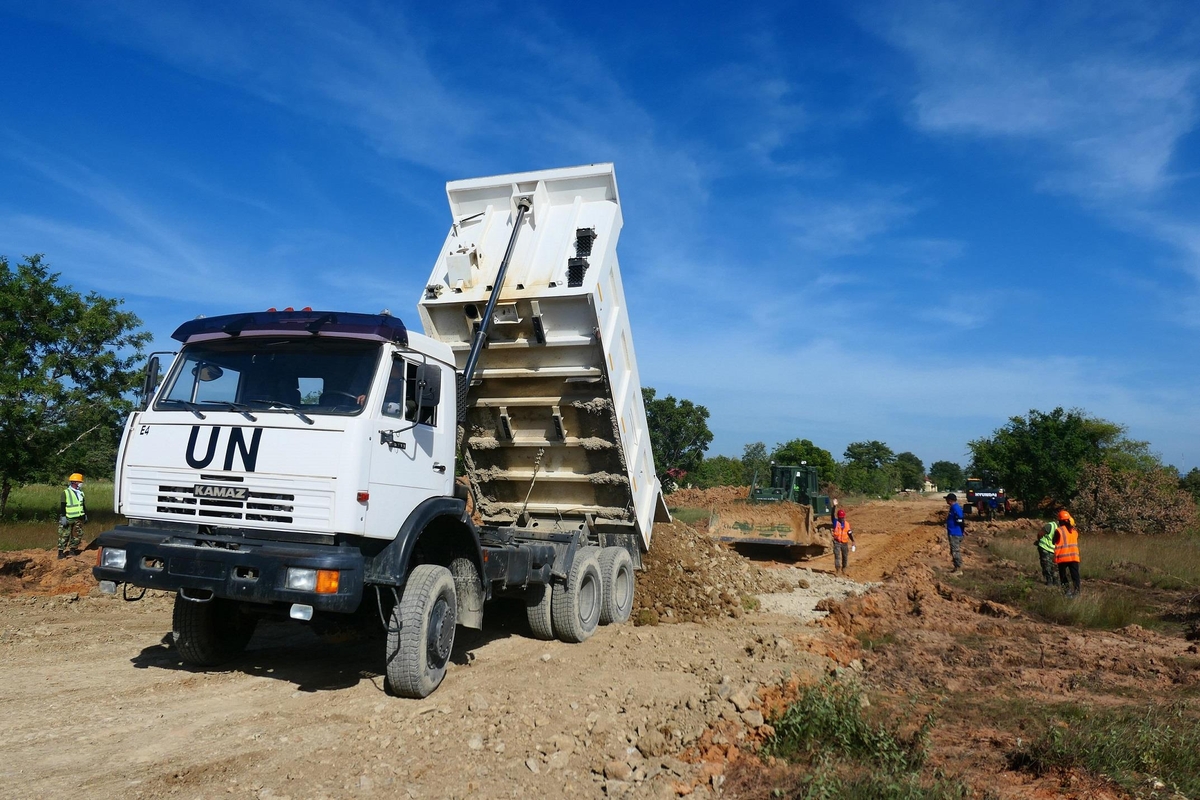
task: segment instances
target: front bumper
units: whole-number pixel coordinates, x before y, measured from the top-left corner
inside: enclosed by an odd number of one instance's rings
[[[346,545],[297,543],[216,535],[193,534],[145,527],[120,526],[97,537],[97,546],[119,548],[126,550],[126,566],[122,569],[94,566],[93,573],[98,580],[169,591],[208,591],[215,597],[259,603],[297,603],[311,606],[314,610],[350,613],[358,608],[363,592],[364,559],[360,550]],[[287,567],[339,571],[338,592],[325,594],[285,588]]]

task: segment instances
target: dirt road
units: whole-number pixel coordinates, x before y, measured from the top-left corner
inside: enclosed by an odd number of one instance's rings
[[[943,499],[912,496],[912,498],[870,503],[849,509],[846,514],[856,539],[856,552],[850,555],[848,574],[852,579],[863,582],[877,582],[936,540],[944,539],[944,531],[938,517],[946,505]],[[809,560],[805,565],[817,570],[832,572],[834,568],[832,553]],[[950,562],[947,547],[946,562]]]
[[[183,666],[170,646],[171,598],[153,595],[136,604],[88,593],[87,553],[76,562],[24,561],[22,580],[8,567],[0,609],[0,783],[12,797],[386,797],[547,796],[673,796],[710,776],[676,758],[716,719],[734,720],[749,734],[762,724],[753,690],[789,674],[816,677],[855,656],[831,651],[819,629],[790,613],[756,612],[698,622],[603,628],[582,646],[529,639],[521,608],[490,606],[486,632],[460,631],[452,668],[443,686],[425,701],[398,700],[383,693],[380,637],[320,638],[302,625],[263,622],[244,656],[224,671],[196,671]],[[853,525],[861,540],[852,573],[875,581],[938,529],[925,525],[934,504],[892,502],[858,508]],[[710,561],[731,574],[748,576],[764,567],[775,583],[804,582],[805,570],[756,564],[731,554],[705,555],[704,543],[681,539],[661,549],[677,560],[660,568],[676,582],[693,580],[698,597],[712,591]],[[763,607],[810,610],[822,594],[846,593],[829,578],[813,587]],[[28,596],[57,588],[72,592],[55,596]]]

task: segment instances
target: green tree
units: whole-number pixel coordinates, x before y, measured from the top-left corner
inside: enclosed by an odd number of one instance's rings
[[[807,439],[794,439],[785,443],[777,444],[770,457],[776,464],[790,466],[800,465],[802,463],[817,467],[820,480],[828,481],[833,478],[837,470],[836,462],[830,452],[817,446],[811,441]]]
[[[1197,503],[1200,503],[1200,468],[1192,468],[1188,473],[1179,480],[1179,486],[1180,490],[1189,493]]]
[[[931,481],[941,489],[947,491],[957,488],[962,488],[964,484],[964,476],[961,466],[956,463],[942,460],[934,462],[931,466],[929,472]]]
[[[844,452],[845,462],[839,472],[839,484],[843,490],[876,496],[886,496],[891,494],[897,483],[894,467],[897,457],[885,443],[875,440],[863,442],[855,442],[848,445]]]
[[[904,452],[897,455],[895,459],[895,473],[901,489],[918,490],[923,489],[924,474],[924,465],[921,459],[911,452]]]
[[[717,486],[736,486],[748,484],[749,480],[744,473],[743,465],[741,459],[720,455],[705,458],[696,470],[687,476],[686,482],[699,488],[711,488]]]
[[[139,384],[142,349],[149,339],[136,315],[122,310],[123,300],[106,298],[94,293],[83,295],[59,283],[59,274],[50,272],[39,254],[13,266],[0,255],[0,517],[4,512],[12,488],[70,464],[88,464],[89,452],[113,453],[121,419],[131,406],[126,396]]]
[[[892,450],[882,442],[873,440],[866,442],[856,442],[849,444],[844,452],[844,458],[850,463],[868,470],[878,470],[890,466],[895,463],[896,457]]]
[[[668,478],[668,470],[674,469],[689,473],[697,469],[703,460],[703,455],[714,437],[707,424],[710,414],[705,406],[695,405],[689,400],[678,400],[670,395],[656,400],[656,390],[650,387],[642,387],[652,448],[659,476],[665,483]]]
[[[1117,469],[1152,469],[1160,465],[1145,443],[1126,439],[1124,426],[1091,416],[1081,410],[1065,411],[1060,407],[1048,413],[1031,410],[1027,417],[1013,416],[1006,425],[996,430],[991,437],[974,440],[967,445],[972,453],[971,473],[992,485],[1003,486],[1010,495],[1020,499],[1025,508],[1035,508],[1044,501],[1062,505],[1067,503],[1075,496],[1079,476],[1086,463],[1106,463]]]
[[[769,459],[765,443],[759,441],[744,445],[743,454],[741,460],[745,479],[747,483],[757,480],[758,485],[770,484],[770,474]]]

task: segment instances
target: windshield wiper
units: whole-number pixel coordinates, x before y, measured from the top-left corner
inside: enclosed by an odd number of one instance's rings
[[[312,419],[296,406],[285,402],[271,399],[273,400],[252,400],[251,403],[259,404],[270,407],[275,407],[288,410],[295,414],[306,423],[310,425],[315,424]]]
[[[187,410],[193,413],[197,418],[204,419],[207,417],[200,411],[199,406],[186,400],[172,399],[168,399],[162,402],[174,403],[183,407]]]
[[[229,401],[205,400],[200,403],[204,405],[220,405],[239,413],[251,421],[257,421],[257,418],[252,415],[248,406],[241,404]]]

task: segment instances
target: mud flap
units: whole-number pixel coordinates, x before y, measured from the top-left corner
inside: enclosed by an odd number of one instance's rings
[[[478,569],[472,560],[465,558],[457,558],[452,561],[450,569],[454,579],[457,602],[457,612],[456,621],[458,625],[477,630],[482,629],[484,600],[482,583]]]

